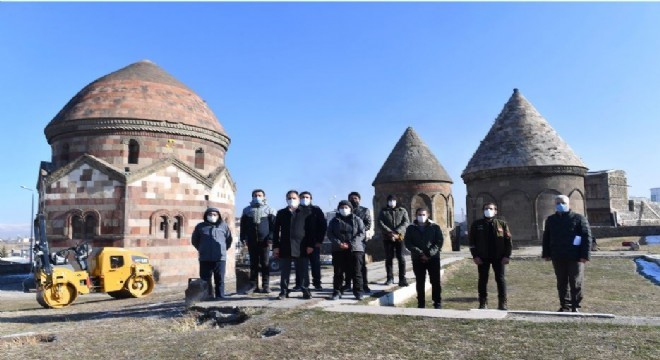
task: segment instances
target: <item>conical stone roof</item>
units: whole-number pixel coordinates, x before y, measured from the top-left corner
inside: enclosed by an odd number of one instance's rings
[[[394,182],[419,181],[440,182],[453,182],[443,167],[424,142],[417,134],[412,127],[408,127],[397,143],[378,173],[372,185]]]
[[[146,127],[167,132],[196,131],[215,133],[211,136],[225,138],[219,142],[228,143],[228,139],[223,128],[204,100],[188,87],[173,77],[156,64],[148,60],[143,60],[125,67],[102,77],[87,85],[74,96],[47,125],[45,132],[49,142],[56,136],[78,128],[111,130],[114,128],[128,130],[135,130],[130,126],[140,120],[142,128]]]
[[[550,166],[574,167],[587,168],[583,162],[532,105],[518,90],[514,89],[513,94],[504,107],[471,159],[463,172],[461,177],[481,171],[508,168],[516,168]]]

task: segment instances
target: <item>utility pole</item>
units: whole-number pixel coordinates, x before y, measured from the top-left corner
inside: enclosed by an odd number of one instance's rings
[[[29,222],[30,230],[30,247],[28,250],[30,263],[33,268],[34,266],[33,252],[34,242],[34,190],[27,187],[21,185],[20,187],[23,189],[31,192],[32,203],[31,204],[31,217]]]

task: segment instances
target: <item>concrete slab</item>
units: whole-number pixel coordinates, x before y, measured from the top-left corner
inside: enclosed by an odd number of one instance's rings
[[[574,317],[604,318],[616,318],[616,316],[612,314],[598,313],[581,313],[564,312],[542,311],[535,311],[513,310],[506,311],[511,314],[524,315],[548,316],[565,317],[569,318]]]
[[[378,315],[422,316],[424,317],[445,318],[470,319],[490,319],[495,320],[504,319],[507,315],[507,311],[487,310],[446,310],[426,309],[412,308],[390,307],[384,307],[365,305],[339,305],[326,308],[326,311],[346,313],[360,313]]]

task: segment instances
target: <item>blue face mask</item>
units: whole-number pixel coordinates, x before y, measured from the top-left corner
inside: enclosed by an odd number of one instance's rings
[[[252,199],[252,203],[255,204],[262,204],[264,199],[261,197],[253,197]]]
[[[560,204],[556,204],[556,211],[559,212],[564,213],[569,211],[569,207],[568,204],[558,203]]]

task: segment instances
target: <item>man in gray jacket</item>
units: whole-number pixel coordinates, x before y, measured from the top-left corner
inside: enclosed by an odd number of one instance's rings
[[[403,253],[403,237],[409,224],[409,219],[407,211],[403,207],[397,206],[397,201],[393,195],[387,196],[387,206],[380,211],[378,222],[379,228],[381,229],[386,259],[386,266],[387,280],[385,285],[391,285],[393,282],[393,260],[395,252],[398,261],[399,277],[399,286],[409,286],[405,276],[406,269],[405,260]]]
[[[556,213],[546,219],[543,237],[542,257],[547,261],[552,261],[557,281],[557,287],[560,304],[559,312],[578,312],[583,297],[582,288],[584,276],[584,265],[590,260],[591,238],[591,232],[587,219],[582,215],[571,211],[569,207],[569,198],[564,195],[560,195],[555,198]]]
[[[274,228],[275,212],[266,202],[265,191],[261,189],[256,189],[252,191],[252,200],[249,205],[243,209],[240,221],[240,239],[243,244],[247,244],[250,258],[250,287],[246,292],[265,293],[270,293],[269,278],[270,271],[269,264],[269,249],[272,245],[273,234]],[[261,291],[258,282],[259,273],[261,273],[262,283]]]

